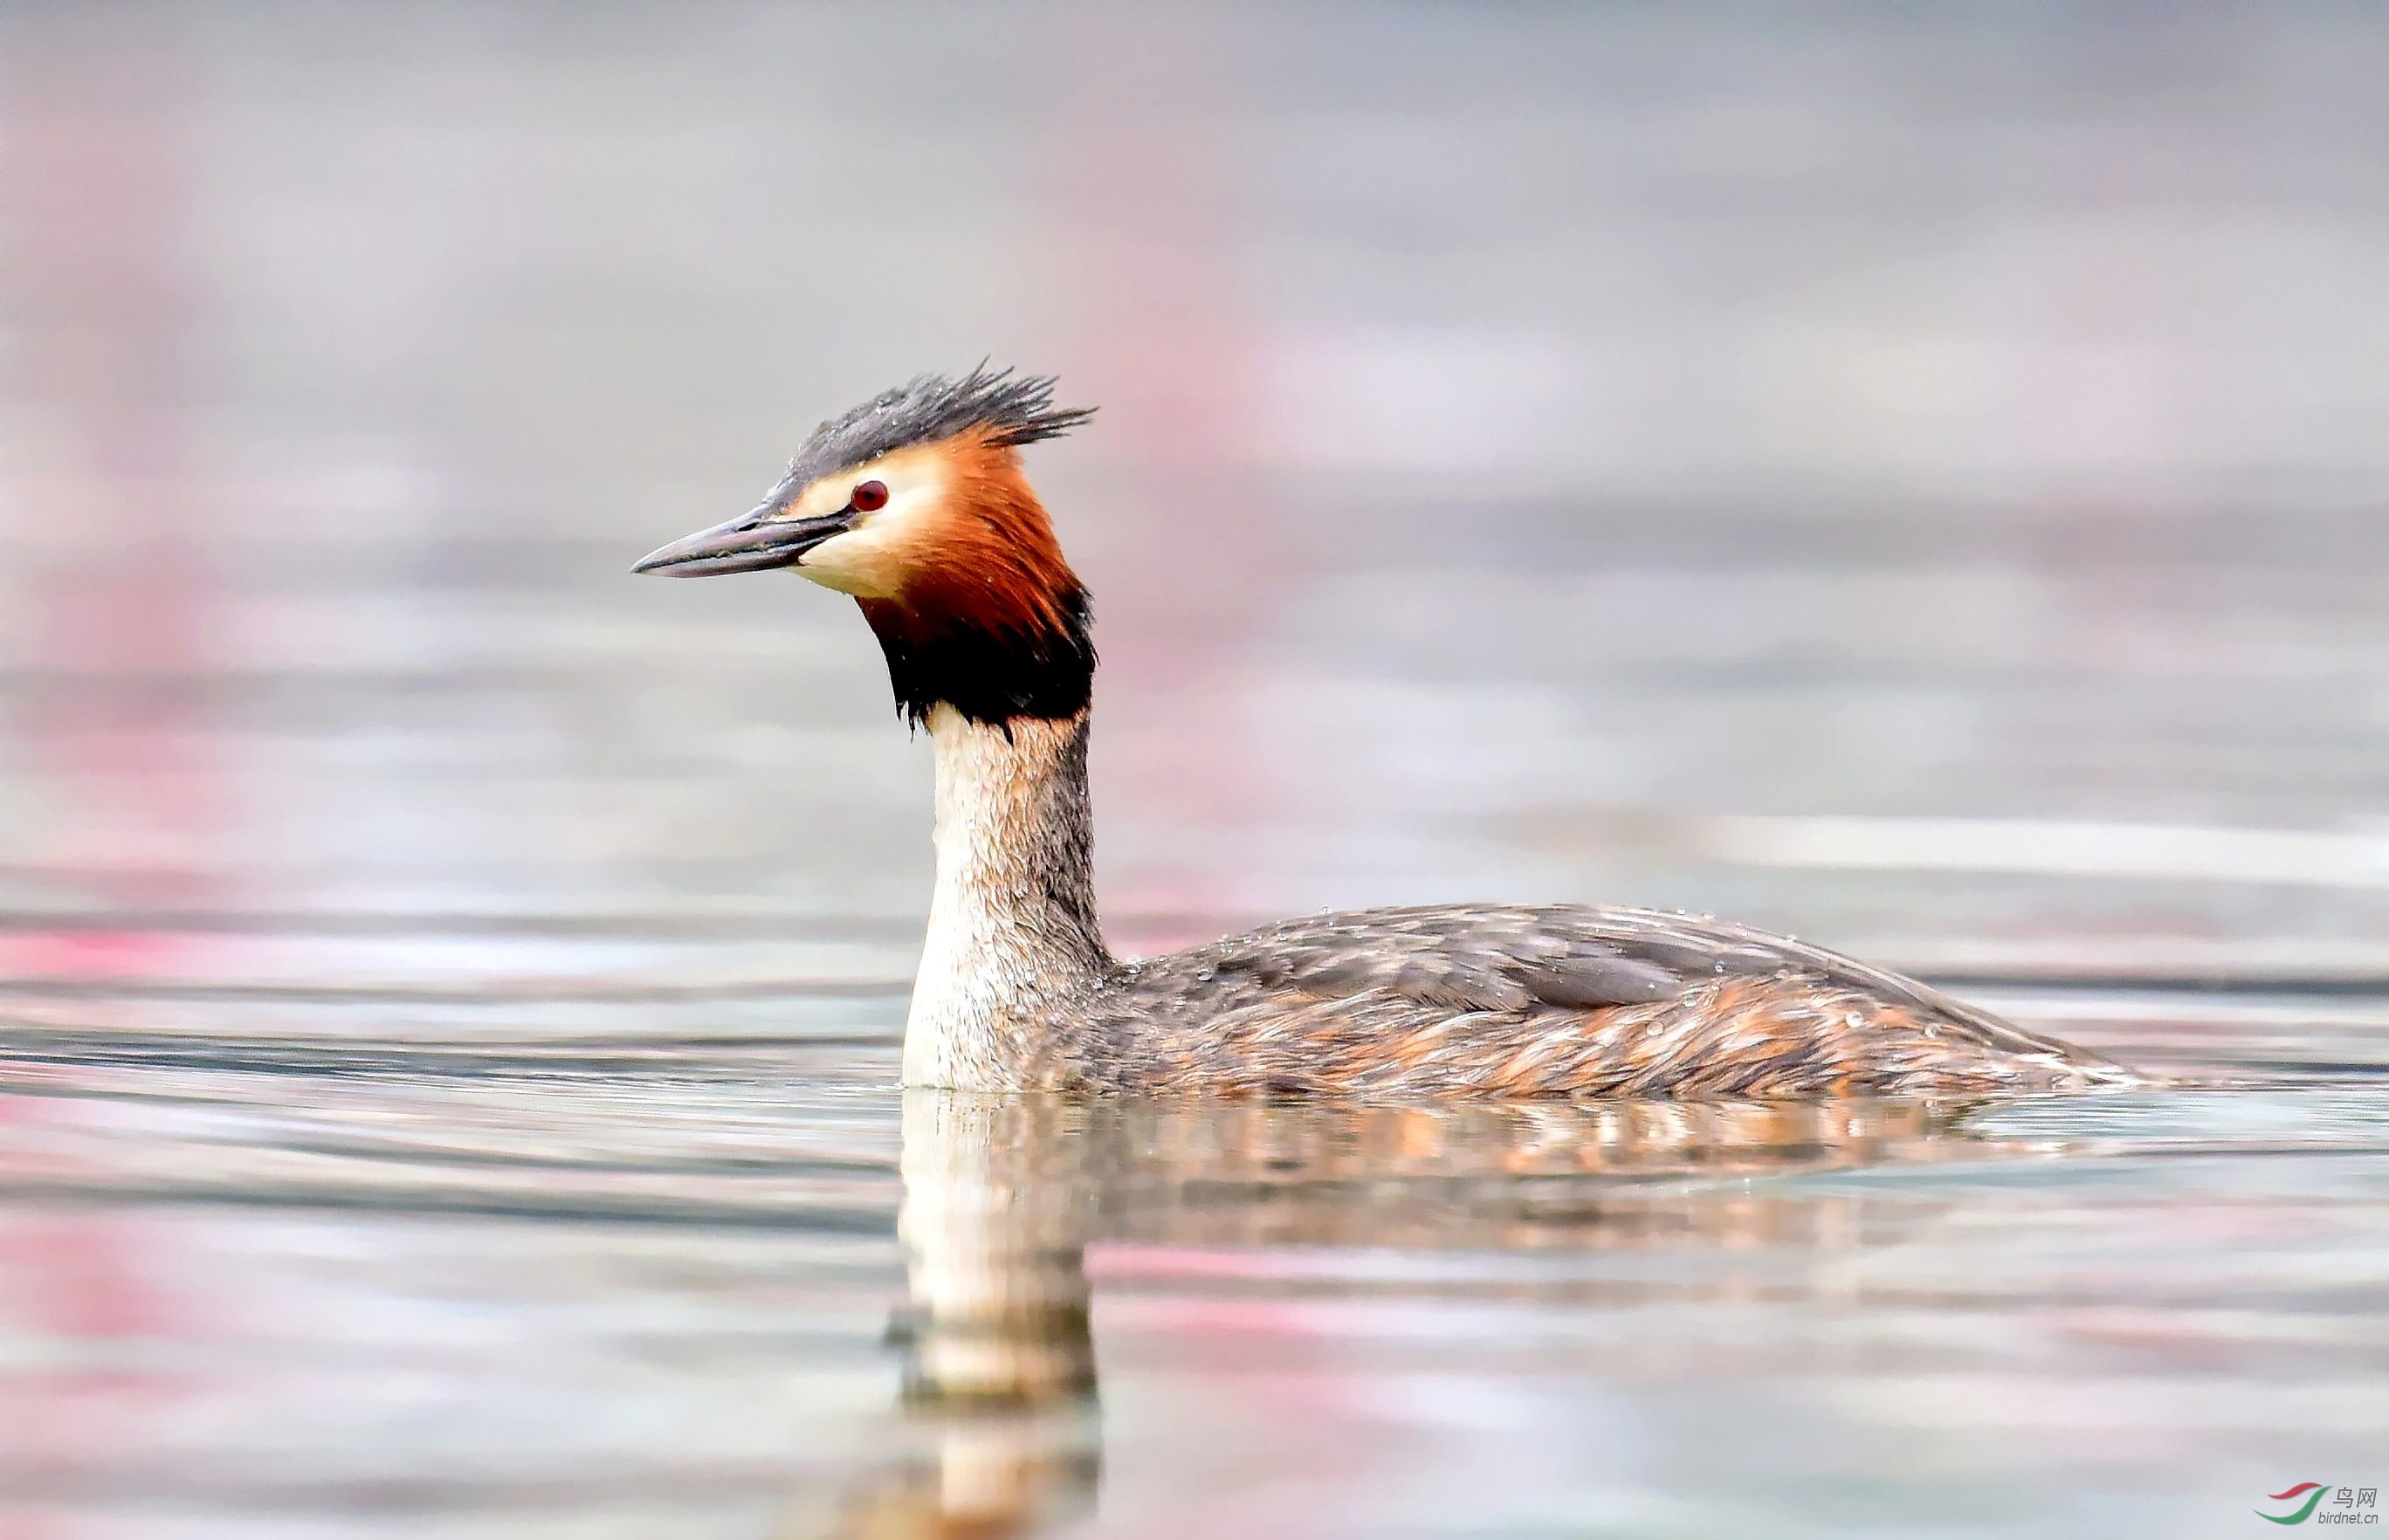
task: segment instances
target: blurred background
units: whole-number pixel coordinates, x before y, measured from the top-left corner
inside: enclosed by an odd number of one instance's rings
[[[1144,944],[1288,908],[1461,896],[1632,900],[1724,910],[1935,961],[2381,968],[2389,931],[2389,44],[2362,8],[1854,7],[1825,18],[1636,7],[382,7],[10,6],[5,22],[5,605],[0,882],[18,917],[145,917],[143,946],[96,940],[0,961],[7,973],[211,968],[207,955],[137,956],[167,917],[392,935],[706,915],[792,943],[816,920],[887,922],[899,978],[926,891],[926,750],[894,728],[873,644],[846,605],[781,579],[632,583],[627,565],[658,542],[747,507],[815,421],[892,382],[989,357],[1057,374],[1100,424],[1032,462],[1099,606],[1101,876],[1119,930]],[[778,954],[673,966],[777,968]]]
[[[821,1036],[881,1085],[928,893],[928,759],[894,720],[875,645],[846,603],[779,576],[679,585],[628,575],[645,550],[747,508],[816,421],[916,372],[1016,363],[1103,415],[1030,463],[1097,606],[1099,873],[1116,943],[1152,948],[1309,907],[1445,898],[1592,899],[1720,910],[1958,981],[2361,993],[2389,975],[2389,32],[2372,6],[95,6],[10,0],[0,30],[0,1007],[32,1058],[319,1070],[318,1050]],[[155,1232],[26,1218],[18,1340],[178,1330],[150,1266]],[[195,1153],[106,1140],[34,1098],[19,1108],[10,1191],[123,1195]],[[111,1401],[87,1447],[9,1469],[61,1503],[138,1481]],[[352,1257],[332,1221],[200,1246]],[[890,1104],[839,1088],[875,1167],[892,1203]],[[444,1448],[389,1406],[324,1448]],[[857,1405],[885,1401],[857,1282],[846,1345]],[[249,1428],[259,1470],[329,1380]],[[2166,1030],[2222,1041],[2257,1027],[2172,1013]],[[63,1390],[43,1380],[8,1403],[31,1428]],[[293,1261],[288,1298],[351,1298]],[[223,1431],[172,1422],[197,1471]]]

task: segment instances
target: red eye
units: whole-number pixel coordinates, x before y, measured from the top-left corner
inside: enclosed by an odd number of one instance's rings
[[[857,512],[865,513],[875,512],[885,506],[888,499],[888,490],[883,482],[876,480],[867,480],[855,485],[850,492],[850,506]]]

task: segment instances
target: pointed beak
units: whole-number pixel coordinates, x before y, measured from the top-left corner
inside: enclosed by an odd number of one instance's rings
[[[674,541],[646,555],[632,570],[689,578],[761,570],[796,565],[804,553],[852,528],[853,517],[845,512],[807,519],[773,518],[774,508],[768,503],[738,518]]]

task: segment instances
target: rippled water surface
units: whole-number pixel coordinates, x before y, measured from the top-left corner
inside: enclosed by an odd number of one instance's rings
[[[8,1035],[0,1133],[8,1360],[0,1475],[27,1534],[862,1534],[1003,1533],[1078,1520],[1105,1534],[1948,1533],[2242,1534],[2260,1494],[2377,1465],[2389,1419],[2389,1068],[2376,1011],[2109,997],[2075,1021],[2076,999],[2004,1002],[2173,1073],[2163,1088],[1995,1105],[1199,1108],[897,1093],[885,1027],[799,1037],[508,1036],[471,1047],[64,1028]],[[2262,1050],[2241,1062],[2181,1050],[2241,1030]]]
[[[2250,1534],[2271,1492],[2389,1488],[2389,32],[2360,7],[1880,7],[1821,13],[1604,6],[0,6],[0,1534],[49,1540],[825,1535]],[[1099,614],[1098,877],[1114,941],[1145,951],[1309,908],[1467,898],[1638,902],[1729,913],[1914,971],[2160,1075],[2136,1092],[1978,1106],[1201,1109],[900,1095],[896,1042],[929,882],[926,750],[890,721],[878,656],[845,603],[773,577],[666,585],[625,573],[641,552],[747,508],[811,422],[896,379],[990,355],[1053,371],[1103,415],[1031,463]]]

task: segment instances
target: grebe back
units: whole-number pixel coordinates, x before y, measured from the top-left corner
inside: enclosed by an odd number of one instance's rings
[[[1116,960],[1103,943],[1093,894],[1086,754],[1094,655],[1088,602],[1018,462],[1021,447],[1063,434],[1092,414],[1053,405],[1054,380],[979,368],[958,379],[926,375],[821,425],[766,498],[749,514],[653,552],[635,569],[691,577],[784,567],[854,597],[883,648],[900,715],[931,733],[937,761],[937,883],[902,1048],[905,1084],[977,1090],[1043,1089],[1227,1096],[1788,1098],[1828,1095],[1955,1095],[2130,1084],[2132,1074],[2079,1048],[2029,1033],[1909,979],[1802,943],[1705,917],[1601,906],[1430,906],[1318,914],[1149,961]]]

